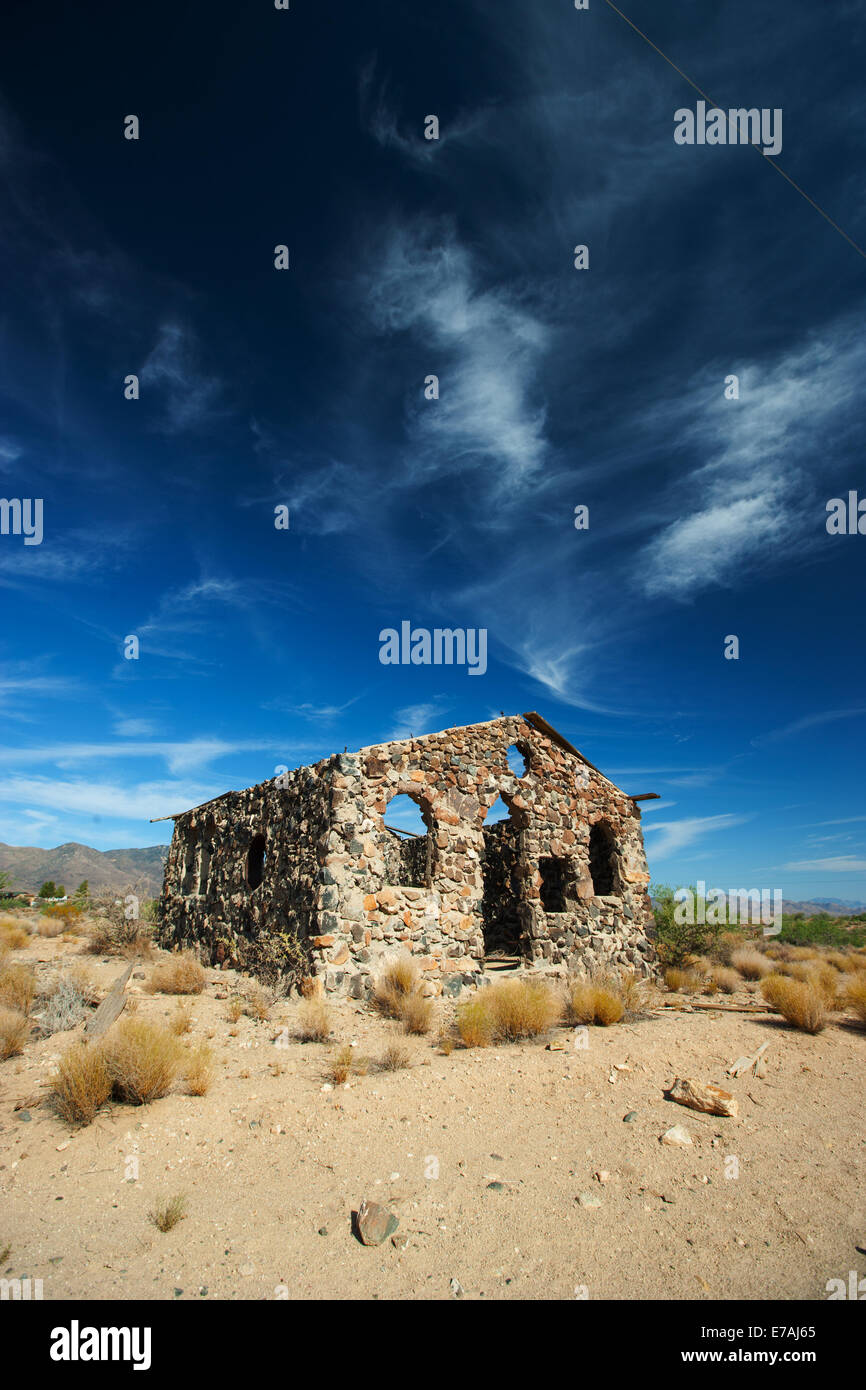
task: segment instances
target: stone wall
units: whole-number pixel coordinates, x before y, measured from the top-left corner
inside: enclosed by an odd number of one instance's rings
[[[269,934],[292,933],[306,940],[320,932],[321,867],[330,824],[330,780],[333,758],[314,766],[282,774],[279,778],[240,792],[229,793],[177,819],[165,871],[163,896],[160,903],[158,937],[166,946],[198,947],[204,957],[215,964],[244,965],[251,943]],[[254,883],[262,849],[261,883]]]
[[[337,758],[332,791],[332,823],[324,869],[328,877],[326,928],[316,943],[317,965],[329,990],[349,989],[360,998],[368,992],[383,958],[401,948],[416,954],[433,994],[443,987],[450,993],[478,982],[484,964],[484,815],[500,794],[510,809],[513,826],[498,834],[518,837],[508,874],[515,894],[504,915],[512,911],[520,925],[518,948],[530,965],[561,964],[583,972],[595,965],[620,965],[648,974],[654,952],[647,934],[652,918],[646,889],[648,878],[637,806],[605,777],[517,716],[366,749]],[[431,886],[393,882],[393,858],[383,852],[380,831],[390,800],[403,793],[417,802],[431,831]],[[614,894],[596,895],[590,873],[589,830],[599,821],[609,828]],[[565,912],[546,912],[541,901],[541,858],[563,860],[562,873],[568,889]],[[522,778],[511,772],[505,756],[510,745],[516,745],[528,764]]]
[[[528,967],[582,970],[614,964],[648,974],[654,961],[647,873],[637,806],[600,773],[518,715],[343,754],[243,792],[229,794],[176,819],[160,912],[160,936],[168,945],[197,946],[210,961],[244,965],[251,944],[279,932],[294,932],[305,941],[312,971],[328,991],[367,996],[386,957],[407,949],[418,958],[427,994],[452,993],[480,982],[487,952],[520,953]],[[384,828],[388,804],[405,793],[419,805],[428,836],[402,840]],[[485,814],[500,795],[510,810],[511,820],[484,827]],[[506,754],[516,744],[527,765],[522,777],[510,771]]]

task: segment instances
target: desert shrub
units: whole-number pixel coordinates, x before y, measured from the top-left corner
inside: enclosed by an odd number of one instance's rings
[[[55,923],[59,923],[61,930],[73,926],[82,914],[82,906],[76,902],[69,902],[52,904],[41,911],[39,924],[36,929],[43,935],[55,935],[55,932],[45,929]]]
[[[434,1008],[432,999],[426,998],[417,993],[406,996],[403,1006],[401,1016],[404,1027],[407,1033],[421,1035],[428,1033],[432,1027]]]
[[[683,904],[674,898],[675,890],[672,886],[664,884],[652,884],[650,891],[656,934],[656,946],[662,966],[680,966],[689,957],[701,952],[712,950],[721,932],[721,927],[699,922],[681,922],[676,919],[683,915]],[[691,890],[695,917],[700,916],[700,903],[695,886]]]
[[[745,980],[759,980],[770,974],[773,969],[771,962],[767,960],[765,955],[753,948],[746,947],[732,953],[731,964]]]
[[[770,974],[761,981],[761,993],[769,1006],[797,1028],[812,1034],[822,1031],[827,1022],[827,1012],[825,1003],[819,991],[813,983],[778,974]]]
[[[789,917],[784,919],[778,940],[798,945],[831,947],[841,949],[852,947],[859,947],[866,943],[866,930],[860,927],[850,928],[840,924],[839,919],[835,919],[826,914],[818,914],[810,918],[793,919]]]
[[[304,1042],[327,1042],[332,1030],[332,1021],[330,1008],[322,998],[305,999],[299,1008],[297,1025],[295,1031],[297,1037]]]
[[[422,980],[419,966],[408,953],[389,960],[376,985],[373,996],[374,1006],[386,1016],[401,1021],[408,1033],[423,1034],[429,1031],[432,1025],[434,1008],[432,1001],[420,993]]]
[[[386,1017],[401,1018],[405,1000],[416,991],[420,983],[420,971],[418,965],[407,953],[388,961],[376,984],[373,996],[373,1003]]]
[[[192,1022],[192,1014],[189,1004],[178,1002],[174,1012],[169,1021],[171,1032],[176,1036],[184,1035],[191,1030]]]
[[[238,943],[239,965],[259,980],[265,987],[274,992],[274,998],[285,996],[310,973],[310,961],[307,948],[297,935],[291,932],[269,932],[259,937]]]
[[[5,945],[8,950],[18,950],[26,946],[29,940],[29,936],[23,925],[15,917],[2,917],[0,921],[0,942]]]
[[[152,993],[158,992],[177,995],[199,994],[204,990],[207,980],[206,972],[198,960],[190,953],[183,953],[169,961],[156,965],[153,970],[147,986],[148,991]]]
[[[0,1003],[27,1015],[30,1011],[36,987],[35,973],[32,969],[22,964],[14,963],[7,963],[0,970]]]
[[[50,1082],[50,1095],[55,1108],[62,1118],[73,1124],[86,1125],[92,1122],[100,1108],[105,1104],[111,1095],[112,1081],[102,1044],[78,1042],[71,1045],[61,1058]]]
[[[733,953],[743,948],[747,943],[747,938],[743,932],[723,929],[711,944],[711,955],[715,960],[723,965],[730,965]]]
[[[481,995],[475,997],[460,1004],[456,1011],[456,1027],[463,1044],[468,1048],[489,1046],[493,1043],[495,1036],[494,1020],[490,1011]]]
[[[98,1003],[103,995],[91,971],[85,963],[80,961],[75,961],[65,970],[65,977],[76,989],[88,1006],[92,1007]]]
[[[566,989],[565,1021],[570,1024],[596,1024],[602,1026],[609,1026],[621,1020],[625,1010],[625,1004],[621,994],[607,984],[591,978],[586,980],[574,979],[568,981]]]
[[[351,1044],[345,1044],[340,1046],[330,1061],[328,1069],[328,1077],[334,1085],[344,1085],[351,1075],[365,1076],[369,1066],[368,1059],[356,1054],[355,1050]]]
[[[845,986],[844,999],[847,1005],[851,1008],[862,1023],[866,1024],[866,974],[858,973],[851,976]]]
[[[87,1002],[71,980],[61,977],[54,982],[51,991],[44,999],[37,1020],[41,1035],[48,1036],[74,1028],[89,1012]]]
[[[128,1018],[116,1024],[105,1040],[104,1047],[112,1082],[112,1089],[117,1098],[131,1104],[145,1104],[168,1094],[177,1076],[183,1057],[183,1050],[177,1040],[167,1028],[142,1019]]]
[[[378,1065],[380,1070],[387,1071],[394,1071],[409,1068],[411,1059],[409,1051],[405,1045],[393,1039],[386,1046]]]
[[[0,1060],[5,1060],[21,1053],[29,1035],[30,1025],[28,1018],[18,1010],[0,1006]]]
[[[187,1215],[186,1208],[187,1200],[185,1194],[177,1194],[171,1198],[158,1203],[156,1207],[148,1213],[149,1219],[161,1233],[168,1233]]]
[[[664,970],[664,978],[667,988],[674,992],[681,992],[694,993],[698,992],[703,988],[704,982],[699,974],[690,968],[682,967],[669,967]]]
[[[191,1094],[198,1096],[206,1094],[210,1087],[213,1077],[213,1050],[207,1043],[201,1042],[191,1049],[184,1059],[183,1074],[187,1087]]]
[[[267,1020],[276,1001],[276,996],[255,981],[244,988],[244,1011],[246,1015],[258,1021],[262,1022]]]
[[[711,976],[718,989],[727,994],[734,994],[740,986],[740,977],[737,971],[729,966],[716,965],[712,967]]]
[[[561,1015],[561,1004],[549,988],[539,981],[525,980],[505,980],[485,988],[473,999],[457,1007],[457,1027],[465,1046],[484,1046],[493,1041],[513,1041],[545,1033]]]
[[[118,955],[128,959],[138,957],[147,958],[153,954],[153,936],[149,925],[136,918],[127,919],[120,910],[112,906],[104,908],[88,925],[88,950],[94,955]]]
[[[227,1016],[232,1023],[237,1023],[244,1013],[245,1007],[244,1000],[238,993],[230,997],[227,1007]]]
[[[835,1006],[839,989],[839,974],[833,967],[818,959],[806,961],[796,961],[785,966],[778,972],[787,975],[804,983],[810,984],[818,991],[827,1007],[831,1009]]]

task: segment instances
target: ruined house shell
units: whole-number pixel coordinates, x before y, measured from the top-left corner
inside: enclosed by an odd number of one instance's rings
[[[529,713],[342,753],[243,791],[231,792],[177,817],[166,867],[158,934],[165,945],[195,947],[212,962],[245,965],[252,944],[271,934],[294,933],[306,943],[312,975],[321,976],[326,990],[366,997],[384,957],[404,949],[413,952],[433,992],[455,993],[476,982],[493,960],[577,969],[616,965],[647,975],[655,958],[639,807],[535,713]],[[398,794],[410,797],[420,809],[427,834],[403,836],[386,825],[389,805]],[[500,797],[510,812],[509,819],[485,824],[486,813]],[[523,770],[508,765],[510,748],[522,757]]]

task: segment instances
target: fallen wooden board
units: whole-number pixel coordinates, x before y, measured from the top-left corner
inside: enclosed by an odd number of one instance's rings
[[[765,1016],[772,1013],[771,1009],[758,1006],[732,1005],[727,1005],[699,1002],[691,1002],[687,1007],[692,1010],[703,1010],[759,1014]],[[686,1011],[682,1005],[664,1002],[662,1008],[676,1008],[680,1011]]]
[[[95,1012],[87,1022],[84,1029],[84,1035],[88,1037],[100,1037],[120,1014],[125,1006],[126,1000],[125,988],[133,969],[134,962],[129,964],[123,975],[116,980]]]
[[[761,1045],[754,1054],[739,1058],[727,1068],[727,1074],[734,1077],[738,1077],[754,1067],[756,1076],[759,1075],[758,1066],[763,1062],[763,1055],[769,1046],[768,1042]],[[763,1069],[760,1074],[763,1075]]]

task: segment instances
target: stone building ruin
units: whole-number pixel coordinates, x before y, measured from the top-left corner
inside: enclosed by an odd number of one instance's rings
[[[479,983],[493,966],[558,967],[580,971],[617,965],[647,976],[655,960],[647,870],[637,801],[620,790],[537,714],[527,713],[336,755],[242,791],[228,793],[175,817],[159,914],[159,935],[163,945],[192,948],[214,964],[245,966],[254,943],[289,932],[304,941],[310,972],[328,992],[367,997],[385,957],[408,949],[423,970],[425,992],[454,994]],[[387,826],[389,804],[403,794],[417,804],[427,832],[418,836]],[[501,797],[509,818],[485,825],[486,814]]]

